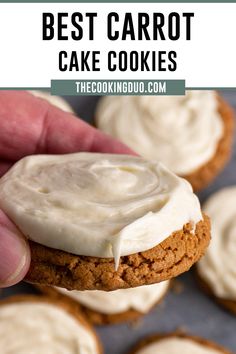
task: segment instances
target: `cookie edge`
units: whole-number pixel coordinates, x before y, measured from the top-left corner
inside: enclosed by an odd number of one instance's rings
[[[217,350],[223,354],[233,354],[233,353],[229,351],[229,350],[214,342],[201,337],[188,334],[181,332],[176,331],[176,332],[165,333],[165,334],[159,333],[148,336],[143,339],[136,344],[130,352],[127,353],[132,354],[138,354],[139,350],[143,349],[144,348],[148,345],[154,342],[159,341],[163,339],[174,338],[174,337],[187,339],[191,340],[196,343],[203,345],[212,349],[213,349]]]
[[[198,269],[196,265],[195,272],[195,276],[197,280],[198,285],[201,290],[212,299],[219,305],[228,311],[232,313],[230,314],[236,315],[236,301],[224,298],[221,298],[215,294],[212,288],[208,282],[203,278]]]

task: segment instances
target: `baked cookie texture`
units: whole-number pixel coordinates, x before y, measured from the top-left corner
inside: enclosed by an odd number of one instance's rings
[[[97,353],[99,354],[103,354],[103,350],[102,345],[96,333],[93,328],[80,312],[74,311],[74,306],[73,306],[69,303],[60,300],[55,298],[53,300],[51,297],[47,296],[30,295],[26,294],[28,295],[14,295],[0,301],[0,307],[6,305],[11,304],[15,304],[27,302],[34,303],[41,303],[50,304],[54,306],[58,307],[62,309],[69,314],[76,320],[86,329],[91,333],[94,338],[95,341],[97,346]]]
[[[39,285],[35,287],[45,295],[50,296],[54,299],[57,299],[63,301],[68,302],[74,307],[74,311],[81,313],[85,316],[88,321],[94,325],[110,325],[125,322],[131,322],[149,313],[143,313],[138,311],[134,309],[129,309],[129,310],[114,314],[107,314],[100,312],[94,310],[80,303],[74,299],[61,293],[51,286],[41,286]],[[161,303],[168,291],[171,284],[169,284],[165,292],[162,296],[156,303],[153,307]]]
[[[218,351],[223,354],[234,354],[225,348],[215,343],[197,336],[189,335],[184,333],[178,332],[172,332],[174,333],[160,334],[155,334],[147,337],[140,341],[129,353],[130,354],[138,354],[139,351],[147,346],[152,343],[160,341],[163,339],[169,339],[173,338],[188,339],[196,343],[198,343],[210,349],[214,349]]]
[[[210,241],[210,222],[208,217],[205,215],[203,220],[197,223],[195,230],[192,230],[192,226],[189,223],[184,225],[183,229],[172,233],[169,237],[155,247],[146,251],[126,256],[122,256],[117,271],[115,270],[114,259],[74,255],[66,252],[46,247],[29,240],[32,255],[32,259],[30,268],[25,280],[32,283],[62,287],[72,290],[103,290],[108,291],[156,283],[170,279],[188,270],[203,254]]]
[[[228,104],[222,97],[218,95],[219,108],[219,112],[224,124],[224,134],[219,142],[218,147],[214,155],[209,162],[195,171],[190,174],[183,176],[185,178],[190,182],[194,190],[195,191],[199,191],[206,187],[210,184],[213,180],[223,169],[226,164],[230,158],[232,149],[233,138],[234,128],[234,113],[232,109]]]

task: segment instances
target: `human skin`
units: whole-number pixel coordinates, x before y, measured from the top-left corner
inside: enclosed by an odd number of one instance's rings
[[[63,154],[82,151],[128,154],[134,154],[130,149],[121,143],[96,129],[73,115],[73,114],[65,112],[50,104],[45,100],[38,98],[27,92],[23,91],[0,91],[0,177],[17,161],[25,156],[35,154]],[[28,244],[26,239],[4,213],[1,209],[0,212],[0,287],[5,287],[13,285],[23,279],[28,270],[30,262],[30,253]]]

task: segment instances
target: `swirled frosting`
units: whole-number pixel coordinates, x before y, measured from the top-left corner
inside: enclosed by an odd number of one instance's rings
[[[98,354],[99,352],[97,343],[94,334],[82,324],[68,313],[54,305],[43,303],[26,301],[28,302],[22,302],[3,305],[0,308],[0,352],[10,354],[40,354],[44,353],[51,354]]]
[[[236,186],[232,186],[223,189],[217,192],[208,199],[204,206],[204,211],[211,217],[212,227],[212,239],[209,247],[206,251],[205,255],[197,265],[199,274],[210,286],[216,296],[222,298],[236,301]]]
[[[74,113],[72,108],[62,97],[53,95],[45,91],[43,91],[31,90],[30,93],[37,97],[42,98],[46,100],[51,104],[57,107],[66,112],[73,113]]]
[[[124,155],[86,153],[77,153],[64,155],[41,155],[25,157],[14,165],[0,180],[0,206],[26,236],[34,241],[47,246],[80,255],[103,257],[115,257],[117,266],[119,257],[150,249],[161,242],[175,231],[183,229],[183,225],[190,222],[194,225],[202,219],[200,205],[197,197],[193,194],[191,186],[188,182],[172,173],[161,164],[136,157]]]
[[[172,337],[164,338],[152,343],[137,351],[136,354],[152,354],[156,353],[161,354],[214,354],[222,354],[222,351],[214,349],[207,345],[201,344],[196,341],[186,338]]]
[[[135,288],[123,289],[107,292],[98,290],[76,291],[75,290],[71,291],[61,288],[56,288],[59,292],[65,295],[70,297],[85,306],[91,309],[104,314],[118,314],[126,311],[132,309],[140,312],[145,314],[163,297],[167,290],[169,285],[169,281],[165,281],[160,283],[156,284],[140,286]]]
[[[185,96],[110,96],[102,98],[98,106],[96,114],[96,120],[98,128],[122,141],[139,154],[148,159],[155,159],[162,162],[175,173],[182,175],[187,175],[196,170],[200,167],[208,162],[215,154],[219,141],[223,134],[223,125],[222,120],[218,112],[218,104],[215,92],[211,91],[187,91]]]

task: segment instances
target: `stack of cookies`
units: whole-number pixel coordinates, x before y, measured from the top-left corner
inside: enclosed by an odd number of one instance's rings
[[[1,334],[5,338],[0,344],[0,351],[11,338],[5,335],[11,320],[19,334],[8,353],[27,354],[32,346],[40,349],[34,353],[47,352],[45,348],[50,348],[50,353],[73,353],[96,354],[102,352],[101,345],[90,324],[100,325],[131,321],[147,313],[164,298],[170,286],[171,279],[188,270],[206,253],[197,268],[198,277],[203,287],[226,306],[233,307],[236,300],[235,289],[230,286],[234,271],[233,262],[225,251],[225,271],[229,276],[224,279],[222,268],[214,265],[224,224],[214,228],[214,213],[220,212],[218,207],[222,200],[207,203],[202,212],[199,200],[192,190],[201,190],[215,177],[229,159],[232,141],[233,122],[231,109],[220,96],[213,92],[195,92],[187,92],[186,97],[108,97],[101,100],[96,115],[96,123],[99,128],[121,140],[142,156],[90,153],[78,153],[63,155],[38,155],[25,157],[14,165],[0,180],[0,207],[28,239],[31,247],[32,261],[26,280],[37,287],[43,295],[13,297],[2,302],[0,309],[0,323],[4,324]],[[228,353],[226,349],[204,340],[175,332],[167,335],[157,334],[139,343],[131,352],[138,354],[162,353],[167,354],[191,353],[202,354]],[[66,102],[34,91],[33,95],[48,99],[64,111],[73,112]],[[211,238],[209,214],[213,219],[213,237],[217,238],[216,242],[206,251]],[[227,241],[233,244],[233,231],[227,228]],[[228,213],[225,218],[228,227]],[[133,129],[127,129],[130,123]]]

